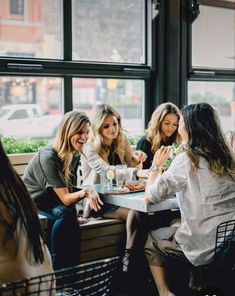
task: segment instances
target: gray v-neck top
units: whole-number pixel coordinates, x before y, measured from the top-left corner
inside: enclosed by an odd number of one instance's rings
[[[49,209],[62,202],[60,200],[52,189],[53,188],[58,188],[69,187],[65,180],[62,170],[62,164],[61,160],[58,156],[57,152],[53,149],[52,145],[49,145],[40,149],[31,160],[26,168],[23,176],[23,180],[27,188],[39,209]],[[77,182],[77,170],[79,162],[79,156],[75,156],[72,163],[71,170],[71,181],[73,186],[76,186]]]

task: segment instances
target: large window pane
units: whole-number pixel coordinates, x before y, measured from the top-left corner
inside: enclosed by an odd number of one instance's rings
[[[228,135],[235,131],[235,83],[227,82],[198,82],[192,81],[188,83],[188,103],[206,102],[212,105],[219,111],[221,121],[223,129]]]
[[[220,68],[235,69],[235,10],[229,9],[218,8],[200,5],[200,9],[201,13],[192,26],[192,63],[193,67],[203,67]]]
[[[0,77],[0,136],[5,138],[9,137],[18,138],[39,137],[50,138],[54,137],[59,122],[61,118],[62,110],[62,79],[50,77],[44,78],[30,77]]]
[[[145,44],[144,35],[144,0],[121,0],[117,1],[109,0],[72,0],[73,26],[73,59],[77,60],[92,61],[121,62],[119,63],[145,63],[144,44]]]
[[[61,1],[57,0],[23,1],[25,0],[20,1],[16,0],[11,1],[1,0],[0,5],[0,56],[14,56],[25,57],[46,58],[61,59],[62,55],[61,34],[62,30],[61,23]]]
[[[129,135],[139,134],[144,132],[144,117],[143,113],[144,107],[144,82],[140,80],[132,80],[110,79],[97,79],[73,78],[73,108],[86,112],[88,116],[93,105],[105,102],[110,104],[121,113],[123,126]]]

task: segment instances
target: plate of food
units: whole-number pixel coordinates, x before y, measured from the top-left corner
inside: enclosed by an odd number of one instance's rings
[[[127,184],[121,186],[115,187],[112,188],[105,191],[105,194],[125,194],[129,193],[140,192],[145,190],[145,187],[146,183],[141,181],[142,182],[136,181],[129,181],[131,182],[127,182]]]

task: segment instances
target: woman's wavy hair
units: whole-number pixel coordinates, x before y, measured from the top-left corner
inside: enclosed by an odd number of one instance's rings
[[[123,132],[121,120],[121,117],[117,110],[110,105],[105,103],[101,104],[99,104],[94,106],[92,110],[90,118],[91,120],[91,130],[89,138],[89,141],[92,142],[97,153],[102,156],[103,153],[107,148],[104,144],[103,138],[100,132],[101,127],[106,117],[110,115],[111,115],[117,118],[119,128],[118,135],[116,139],[115,138],[113,142],[115,153],[116,151],[118,155],[123,156],[124,154],[123,136]]]
[[[31,264],[37,264],[45,262],[42,248],[42,242],[43,234],[38,217],[36,208],[31,197],[26,188],[23,182],[13,168],[4,150],[1,141],[0,143],[0,167],[1,165],[0,174],[0,225],[4,230],[3,243],[2,241],[3,247],[7,249],[8,242],[13,241],[14,243],[13,257],[17,256],[21,238],[17,233],[17,227],[21,227],[26,234],[27,241],[30,252],[33,256],[27,258]]]
[[[155,110],[152,115],[147,129],[146,136],[147,140],[151,143],[151,149],[154,154],[158,149],[159,149],[161,145],[165,144],[166,141],[168,145],[175,143],[178,144],[181,142],[181,138],[178,132],[178,127],[176,130],[168,139],[163,139],[162,135],[161,134],[161,126],[164,119],[166,115],[171,114],[175,114],[177,117],[179,121],[180,117],[180,112],[178,108],[175,104],[168,102],[167,103],[163,103],[158,106]]]
[[[210,105],[206,103],[199,103],[186,106],[181,111],[184,122],[185,129],[188,135],[187,145],[185,146],[187,154],[192,162],[194,168],[199,168],[199,156],[204,157],[208,161],[209,165],[209,169],[214,173],[220,176],[225,175],[229,175],[234,178],[235,176],[235,160],[234,155],[226,140],[224,136],[221,128],[218,114],[216,110]]]
[[[70,175],[70,170],[74,155],[76,152],[70,142],[71,137],[80,132],[85,124],[88,123],[90,124],[90,121],[88,117],[85,113],[78,111],[71,111],[66,113],[62,119],[59,125],[54,142],[53,143],[53,147],[57,153],[63,164],[63,168],[62,170],[69,188],[71,184]]]

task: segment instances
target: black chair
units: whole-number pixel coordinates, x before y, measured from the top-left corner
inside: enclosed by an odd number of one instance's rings
[[[54,295],[59,296],[67,296],[65,295],[74,296],[112,296],[116,294],[114,290],[115,286],[114,282],[120,267],[120,258],[118,257],[109,258],[85,263],[78,266],[62,269],[50,274],[45,275],[3,284],[0,288],[0,296],[11,295],[24,296],[29,295],[50,296]]]
[[[224,222],[220,224],[217,228],[215,250],[214,264],[218,267],[225,270],[231,271],[235,271],[235,220],[229,220],[231,221]]]
[[[213,261],[209,264],[196,267],[191,264],[185,257],[180,257],[173,253],[167,253],[165,254],[169,261],[169,269],[176,264],[175,270],[180,263],[182,268],[188,272],[189,287],[193,290],[191,295],[213,295],[213,293],[218,296],[222,295],[227,296],[235,295],[235,284],[234,280],[235,276],[235,220],[230,220],[225,222],[220,223],[217,227],[215,242],[215,250],[214,257]],[[211,294],[207,291],[212,291]],[[233,292],[231,295],[231,289]],[[194,290],[196,294],[193,293]]]

